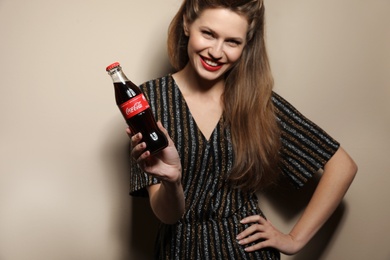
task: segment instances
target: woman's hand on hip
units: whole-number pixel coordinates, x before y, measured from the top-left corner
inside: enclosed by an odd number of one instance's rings
[[[250,226],[244,230],[244,231],[237,235],[236,239],[237,239],[239,244],[245,246],[245,251],[250,252],[258,250],[265,248],[274,248],[278,250],[282,253],[289,255],[295,254],[302,248],[294,239],[291,235],[282,233],[272,225],[272,223],[259,215],[255,215],[244,218],[241,221],[242,224],[249,224]]]

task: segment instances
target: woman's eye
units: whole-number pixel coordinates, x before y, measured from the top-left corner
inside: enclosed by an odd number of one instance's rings
[[[214,37],[213,36],[211,32],[207,31],[202,31],[202,33],[205,37],[210,38]]]
[[[231,46],[235,47],[240,45],[241,43],[235,40],[228,40],[227,43]]]

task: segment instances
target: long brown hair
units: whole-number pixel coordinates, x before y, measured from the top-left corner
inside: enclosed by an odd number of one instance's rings
[[[184,35],[183,16],[190,23],[197,19],[203,10],[209,8],[227,8],[247,18],[249,26],[246,45],[238,62],[225,76],[225,87],[223,96],[224,116],[226,123],[230,126],[235,159],[229,178],[240,188],[254,192],[275,182],[279,174],[279,166],[280,132],[275,117],[273,104],[271,99],[273,86],[273,81],[264,38],[264,6],[262,0],[185,0],[170,25],[168,35],[168,53],[172,66],[179,71],[184,68],[189,60],[187,52],[188,37]]]

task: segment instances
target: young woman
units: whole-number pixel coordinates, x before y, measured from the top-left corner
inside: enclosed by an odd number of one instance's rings
[[[264,6],[262,0],[185,0],[169,28],[168,50],[171,62],[178,72],[145,83],[141,87],[148,99],[161,128],[169,140],[169,146],[154,157],[150,155],[140,133],[127,132],[131,136],[132,156],[136,162],[131,169],[131,195],[149,195],[151,207],[162,223],[158,235],[156,247],[156,259],[280,259],[280,253],[295,254],[308,242],[330,216],[343,198],[357,171],[355,163],[333,138],[302,115],[284,99],[272,91],[273,82],[264,41]],[[282,233],[266,219],[259,208],[255,192],[275,183],[281,177],[290,179],[293,184],[300,187],[319,169],[323,169],[323,175],[312,198],[300,219],[289,233]]]

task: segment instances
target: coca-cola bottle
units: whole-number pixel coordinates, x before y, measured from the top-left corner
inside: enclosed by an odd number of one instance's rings
[[[113,81],[114,86],[116,103],[131,130],[133,134],[140,132],[142,133],[142,139],[146,144],[146,150],[149,150],[151,154],[155,154],[165,148],[168,144],[167,138],[158,127],[154,118],[149,104],[141,90],[133,83],[129,80],[123,72],[120,63],[116,62],[106,67],[106,70],[111,77]]]

